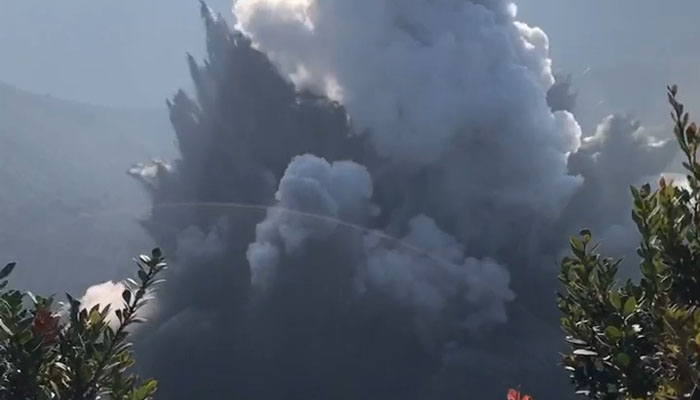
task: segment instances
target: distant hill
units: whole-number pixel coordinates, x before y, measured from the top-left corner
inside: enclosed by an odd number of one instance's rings
[[[155,157],[172,157],[175,152],[166,110],[137,110],[105,108],[28,93],[0,82],[0,262],[16,261],[20,263],[14,278],[17,285],[37,291],[78,291],[95,282],[118,277],[131,267],[130,262],[133,252],[148,249],[152,244],[149,237],[142,232],[135,217],[143,214],[149,205],[140,185],[125,173],[132,164]]]

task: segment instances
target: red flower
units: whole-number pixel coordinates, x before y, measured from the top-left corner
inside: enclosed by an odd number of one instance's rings
[[[36,311],[34,321],[33,330],[36,336],[40,337],[45,344],[51,344],[55,343],[59,328],[59,319],[53,316],[48,309],[43,308]]]
[[[512,388],[508,390],[507,396],[507,400],[532,400],[531,396],[526,394],[521,396],[521,395],[520,391]]]

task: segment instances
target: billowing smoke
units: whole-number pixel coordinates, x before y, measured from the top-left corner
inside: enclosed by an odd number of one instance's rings
[[[584,139],[569,106],[555,104],[547,35],[516,20],[516,6],[501,0],[354,0],[239,0],[234,4],[235,30],[202,6],[207,33],[208,59],[201,65],[189,58],[197,98],[180,91],[168,105],[182,157],[171,165],[160,162],[136,167],[131,173],[145,182],[153,199],[152,214],[143,224],[170,256],[172,267],[150,330],[141,336],[140,353],[146,372],[161,379],[161,397],[168,400],[196,398],[317,399],[443,399],[502,396],[505,387],[521,384],[542,397],[564,396],[569,390],[564,374],[556,368],[559,333],[554,305],[557,258],[566,244],[566,236],[590,220],[604,231],[618,222],[605,213],[626,212],[626,197],[617,187],[661,170],[670,150],[616,116],[605,121],[594,135]],[[640,162],[644,156],[658,160],[647,169],[617,171],[613,160]],[[614,200],[598,195],[607,189]],[[588,211],[607,207],[600,215]]]
[[[282,254],[293,254],[300,251],[308,241],[323,239],[332,233],[342,221],[358,221],[355,223],[366,223],[376,209],[371,203],[372,191],[371,177],[365,168],[350,161],[339,161],[329,164],[326,160],[310,155],[294,157],[281,180],[276,194],[277,206],[269,210],[266,219],[256,227],[256,241],[249,246],[247,255],[251,270],[251,281],[254,286],[269,286],[274,280],[274,271],[279,263]],[[287,210],[293,210],[303,214],[296,214]]]
[[[626,265],[634,264],[634,256],[638,241],[635,226],[630,217],[631,203],[629,192],[629,185],[640,185],[647,182],[656,183],[677,152],[677,145],[672,139],[658,137],[641,126],[640,122],[628,116],[611,115],[603,119],[591,136],[585,137],[578,151],[569,158],[569,169],[571,173],[584,177],[586,183],[567,207],[568,224],[574,223],[580,226],[587,226],[598,232],[603,243],[603,248],[618,257],[626,256]]]
[[[100,310],[109,305],[111,311],[107,316],[108,323],[112,326],[116,326],[119,322],[117,317],[115,311],[122,308],[124,303],[122,294],[126,287],[120,282],[107,281],[103,283],[91,286],[86,291],[80,301],[82,309],[90,310],[94,307],[99,305]],[[69,310],[64,309],[65,313]]]

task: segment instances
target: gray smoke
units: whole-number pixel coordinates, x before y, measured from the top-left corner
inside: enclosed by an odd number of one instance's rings
[[[573,84],[571,75],[564,75],[560,73],[554,75],[555,81],[547,93],[547,102],[552,110],[553,111],[568,111],[573,113],[576,103],[577,95],[573,88]]]
[[[617,257],[626,257],[626,265],[632,268],[635,258],[635,250],[638,244],[638,237],[635,226],[630,217],[631,203],[629,192],[629,185],[640,185],[647,182],[656,183],[677,153],[677,145],[667,134],[651,132],[629,116],[611,115],[602,120],[593,134],[583,139],[581,148],[569,158],[569,169],[571,173],[584,177],[586,183],[578,192],[567,208],[568,222],[591,228],[600,235],[604,250]]]
[[[559,332],[554,305],[557,260],[569,235],[585,223],[608,233],[619,220],[608,216],[627,210],[626,184],[660,171],[672,150],[616,116],[605,120],[594,135],[584,139],[573,115],[548,96],[554,83],[545,32],[516,21],[515,5],[497,0],[388,1],[240,0],[234,4],[236,30],[202,6],[207,33],[208,59],[201,65],[189,57],[196,98],[180,91],[168,105],[182,157],[171,165],[160,162],[138,166],[130,172],[145,183],[153,200],[152,214],[143,224],[168,253],[173,265],[150,331],[142,333],[140,349],[146,372],[161,379],[162,398],[351,399],[443,399],[502,396],[506,388],[522,384],[538,396],[565,396],[569,391],[564,374],[556,367]],[[617,169],[615,159],[641,164],[645,156],[657,161],[640,169]]]

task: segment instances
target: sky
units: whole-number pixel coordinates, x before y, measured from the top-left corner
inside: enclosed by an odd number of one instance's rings
[[[203,34],[196,0],[72,0],[59,2],[39,0],[0,0],[0,80],[29,91],[101,105],[137,107],[162,107],[164,101],[179,87],[188,88],[189,78],[185,62],[185,53],[190,52],[200,59],[203,53]],[[529,23],[543,28],[549,37],[555,67],[573,75],[584,105],[578,109],[577,117],[588,132],[597,120],[612,111],[641,113],[651,123],[663,122],[667,111],[658,107],[664,103],[664,86],[671,81],[682,83],[689,93],[700,87],[700,55],[694,52],[693,42],[700,32],[700,25],[693,20],[700,11],[700,3],[693,0],[676,0],[671,3],[658,0],[519,0],[519,17]],[[232,0],[209,0],[209,6],[229,16]]]
[[[0,0],[0,80],[29,91],[101,105],[137,107],[162,107],[165,101],[179,86],[186,86],[188,79],[185,56],[188,51],[197,56],[202,56],[203,34],[196,0],[107,0],[103,1],[83,0],[55,1],[33,0]],[[231,9],[230,0],[211,0],[211,6],[227,13]]]
[[[698,105],[696,93],[700,92],[700,55],[695,50],[700,27],[695,20],[700,10],[700,3],[692,0],[665,1],[651,0],[565,0],[523,0],[518,2],[520,18],[530,24],[540,26],[549,36],[554,67],[573,75],[575,84],[581,93],[576,117],[590,133],[592,124],[611,112],[630,113],[650,125],[666,123],[668,114],[664,92],[666,84],[678,83],[688,104]]]

